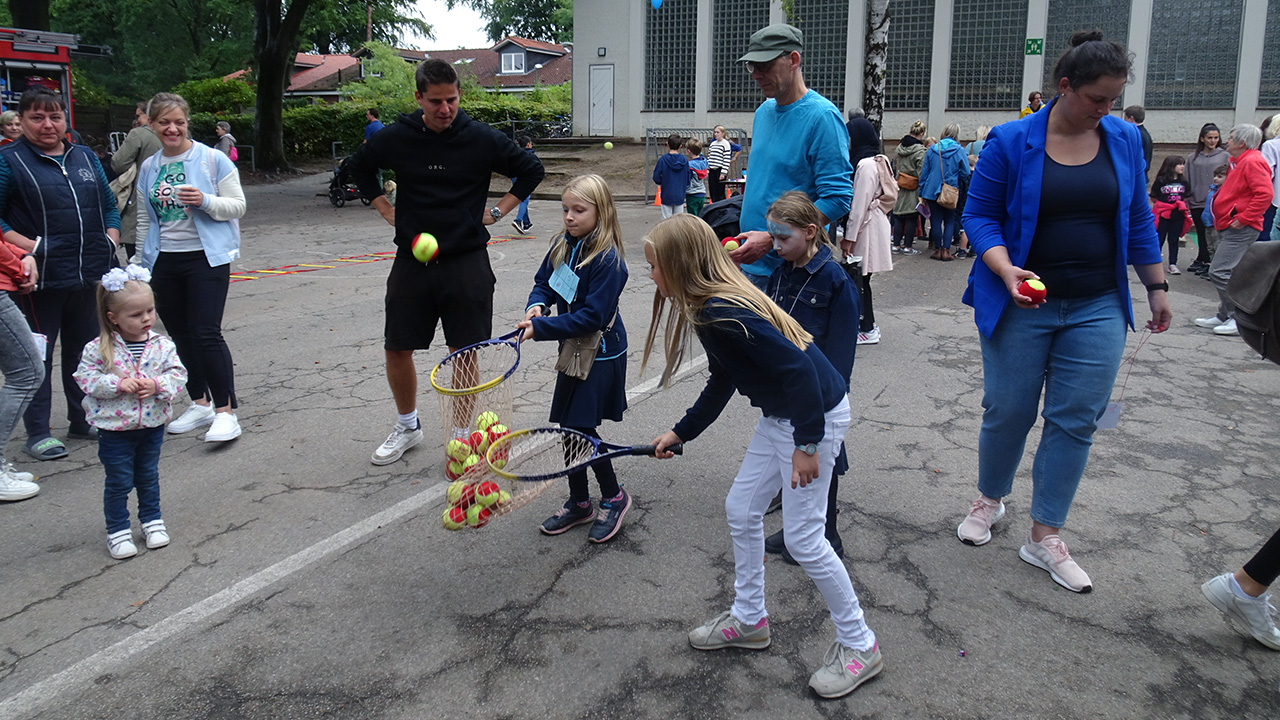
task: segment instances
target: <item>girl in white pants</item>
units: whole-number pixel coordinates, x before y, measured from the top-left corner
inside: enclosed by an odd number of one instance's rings
[[[812,336],[740,274],[705,223],[692,216],[677,216],[658,224],[645,240],[645,255],[659,294],[643,358],[647,363],[666,302],[670,301],[663,382],[668,381],[683,354],[688,327],[695,331],[708,357],[709,379],[698,400],[672,430],[655,439],[658,457],[672,457],[667,446],[696,439],[719,415],[736,390],[763,411],[725,504],[735,558],[735,601],[732,608],[690,632],[690,645],[703,651],[733,647],[765,649],[771,641],[764,596],[764,548],[763,515],[772,497],[781,489],[787,549],[824,594],[837,635],[820,668],[810,677],[810,685],[821,697],[843,697],[880,672],[883,664],[875,635],[867,625],[847,572],[824,536],[828,483],[850,416],[844,380],[812,342]]]

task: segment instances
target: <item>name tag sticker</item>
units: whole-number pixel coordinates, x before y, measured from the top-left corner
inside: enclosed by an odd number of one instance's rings
[[[553,290],[568,303],[572,303],[576,296],[579,279],[566,262],[554,270],[549,282]]]
[[[1117,427],[1123,406],[1123,402],[1113,402],[1108,404],[1107,408],[1097,423],[1097,429],[1114,429]]]

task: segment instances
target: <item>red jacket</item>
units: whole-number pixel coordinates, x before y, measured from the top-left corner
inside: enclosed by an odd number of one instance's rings
[[[17,291],[19,282],[23,279],[24,270],[21,263],[21,257],[26,254],[22,249],[6,241],[0,241],[0,291]]]
[[[1260,232],[1263,230],[1263,217],[1273,198],[1271,168],[1261,153],[1255,149],[1247,149],[1237,157],[1230,160],[1231,170],[1214,199],[1212,210],[1216,229],[1228,229],[1233,219]]]

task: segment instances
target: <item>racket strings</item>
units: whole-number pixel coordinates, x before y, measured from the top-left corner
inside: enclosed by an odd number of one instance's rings
[[[495,342],[481,345],[453,354],[440,363],[432,373],[432,383],[437,391],[452,395],[472,394],[496,386],[514,370],[519,358],[516,348],[506,342]]]
[[[580,464],[591,458],[595,453],[595,445],[590,439],[575,432],[549,428],[531,432],[515,434],[498,441],[490,451],[490,462],[495,460],[502,464],[502,474],[523,477],[551,475]]]

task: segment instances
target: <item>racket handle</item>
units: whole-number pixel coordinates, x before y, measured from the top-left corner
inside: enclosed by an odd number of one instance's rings
[[[656,445],[647,445],[643,446],[635,446],[630,449],[630,455],[654,457],[656,452]],[[683,455],[683,443],[678,443],[673,445],[668,446],[666,450],[676,455]]]

